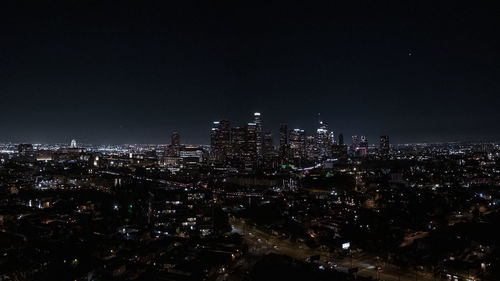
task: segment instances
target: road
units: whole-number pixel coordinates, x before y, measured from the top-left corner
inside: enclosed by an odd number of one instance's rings
[[[329,252],[318,249],[311,249],[304,244],[299,242],[291,242],[290,240],[275,236],[260,230],[250,225],[246,224],[244,220],[231,218],[230,222],[234,230],[242,234],[249,247],[250,254],[261,255],[272,253],[286,255],[299,260],[304,260],[309,257],[319,254],[321,258],[318,264],[327,267],[330,263],[338,265],[330,268],[346,273],[351,266],[351,257],[340,258],[334,258]],[[413,281],[417,280],[424,281],[432,281],[441,280],[437,277],[435,278],[432,273],[424,272],[417,272],[400,271],[394,266],[383,264],[382,262],[378,263],[375,257],[364,254],[352,258],[352,267],[358,267],[358,275],[364,277],[370,277],[375,280],[396,281]],[[383,269],[377,272],[377,264]]]

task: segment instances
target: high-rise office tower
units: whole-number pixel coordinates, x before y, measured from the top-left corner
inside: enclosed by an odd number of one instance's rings
[[[280,123],[280,134],[279,151],[279,155],[281,159],[286,158],[288,147],[288,129],[287,124],[282,123],[281,125]]]
[[[254,121],[256,128],[256,152],[259,157],[262,156],[263,152],[263,139],[262,124],[261,113],[257,112],[255,112],[254,115]]]
[[[75,139],[72,139],[71,141],[70,148],[77,148],[77,143]]]
[[[345,160],[347,157],[347,145],[344,144],[344,139],[343,134],[339,134],[337,143],[333,144],[332,147],[332,157],[337,159],[340,160]]]
[[[164,153],[163,157],[163,161],[166,165],[173,166],[177,166],[179,163],[180,152],[181,148],[180,139],[180,134],[176,131],[172,131],[171,136],[170,144],[167,147]]]
[[[246,147],[245,151],[248,158],[252,160],[257,158],[257,137],[258,133],[257,124],[252,122],[251,122],[247,124],[246,131],[246,139],[245,137]]]
[[[222,120],[220,121],[214,121],[211,131],[211,152],[210,157],[211,161],[219,162],[220,163],[225,162],[228,156],[232,153],[231,148],[231,133],[230,124],[228,120]]]
[[[389,155],[390,151],[390,149],[389,136],[381,136],[380,139],[380,145],[379,152],[381,156],[385,156]]]
[[[262,126],[261,113],[257,112],[255,112],[254,115],[254,123],[256,124],[257,128],[257,129],[262,131]]]
[[[178,131],[173,131],[171,135],[171,145],[177,148],[178,146],[180,149],[181,144],[180,135]]]
[[[332,144],[332,157],[337,159],[340,160],[344,160],[346,159],[348,154],[347,149],[347,145],[343,144],[342,145],[338,144],[334,144],[333,146]]]
[[[171,136],[171,142],[168,148],[169,153],[169,156],[178,157],[179,157],[180,153],[181,143],[180,139],[180,135],[178,131],[172,131]]]
[[[317,129],[316,144],[318,156],[319,159],[323,159],[329,156],[329,152],[328,131],[328,126],[326,122],[320,121],[319,124],[319,128]]]
[[[220,141],[224,156],[226,157],[230,155],[231,153],[231,133],[230,122],[227,120],[221,120],[220,123]]]
[[[171,136],[171,145],[176,146],[180,146],[181,142],[180,141],[180,135],[178,131],[172,131]]]
[[[309,161],[314,161],[318,158],[318,154],[317,145],[314,136],[307,136],[305,141],[306,159]]]
[[[220,133],[220,121],[214,121],[210,132],[210,160],[213,161],[217,162],[221,162],[223,161],[221,144],[219,143]]]
[[[303,129],[294,129],[289,131],[289,146],[290,156],[295,159],[299,159],[299,160],[305,157],[305,133]]]
[[[362,148],[368,148],[368,140],[365,136],[361,136],[361,139],[359,143],[359,147]]]
[[[344,139],[343,134],[339,134],[338,137],[338,144],[340,145],[344,145]]]
[[[265,158],[270,159],[273,157],[274,153],[274,143],[273,139],[272,134],[271,132],[265,132],[263,135],[263,154]]]
[[[332,132],[331,130],[328,134],[328,144],[330,145],[335,144],[335,138],[333,130]]]
[[[231,127],[231,154],[232,158],[240,158],[240,159],[245,155],[246,151],[246,140],[247,132],[246,128],[237,127],[233,127],[232,129]]]
[[[365,136],[361,136],[361,139],[359,143],[359,147],[357,148],[358,152],[358,156],[363,156],[363,157],[367,155],[368,149],[368,140]]]
[[[358,137],[357,135],[353,135],[352,137],[351,150],[354,151],[359,147],[359,143],[357,142],[359,142]]]

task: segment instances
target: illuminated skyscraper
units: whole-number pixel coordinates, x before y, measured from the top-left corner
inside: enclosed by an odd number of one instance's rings
[[[222,148],[221,150],[220,144],[218,140],[220,133],[220,122],[218,121],[214,121],[210,132],[210,160],[213,162],[222,162],[223,160],[221,155]]]
[[[359,143],[359,147],[362,148],[368,148],[368,140],[365,136],[361,136],[361,139]]]
[[[357,142],[359,142],[358,137],[357,135],[353,135],[352,138],[351,149],[352,153],[355,153],[356,149],[359,147],[359,143]]]
[[[168,153],[168,156],[175,157],[179,157],[180,153],[181,145],[180,138],[180,134],[177,132],[179,131],[172,131],[171,136],[171,140],[170,144],[167,149]]]
[[[363,157],[367,155],[368,149],[368,140],[365,136],[361,136],[361,139],[359,143],[359,147],[357,148],[358,156],[362,156]]]
[[[171,166],[176,166],[179,164],[180,150],[181,150],[180,135],[177,131],[172,131],[171,136],[170,144],[167,147],[164,154],[163,159],[164,164]]]
[[[174,146],[180,146],[181,142],[180,144],[180,133],[179,135],[178,131],[172,131],[171,136],[171,145]]]
[[[71,141],[70,148],[77,148],[77,143],[75,139],[72,139]]]
[[[305,141],[306,159],[309,161],[314,161],[317,159],[318,155],[318,153],[316,143],[314,136],[307,136]]]
[[[258,137],[257,139],[258,133],[258,127],[256,123],[251,122],[247,124],[246,131],[246,138],[245,136],[246,147],[245,151],[248,158],[248,160],[253,160],[257,158],[257,143]]]
[[[246,128],[237,127],[233,127],[232,129],[231,127],[231,152],[232,158],[238,158],[240,159],[244,157],[246,150],[246,138],[247,132]]]
[[[265,132],[263,135],[263,154],[265,158],[270,159],[274,156],[274,144],[272,134],[271,132]]]
[[[263,139],[262,124],[261,113],[257,112],[255,112],[254,115],[254,122],[256,126],[255,135],[256,133],[256,152],[259,157],[262,156],[263,152]]]
[[[379,152],[381,156],[385,156],[389,155],[390,151],[390,149],[389,136],[381,136],[380,139],[380,145]]]
[[[337,143],[332,145],[332,156],[334,159],[341,160],[345,160],[347,157],[347,145]]]
[[[232,151],[231,150],[231,132],[230,125],[229,121],[226,120],[214,121],[211,131],[211,151],[210,156],[210,160],[218,163],[222,163],[226,161],[227,157],[231,155]]]
[[[282,159],[286,158],[288,147],[288,129],[287,124],[281,123],[283,124],[280,124],[280,135],[279,144],[279,157]]]
[[[329,151],[330,151],[329,147],[328,136],[328,126],[326,122],[320,121],[319,124],[320,125],[318,129],[317,128],[316,144],[318,157],[319,159],[323,159],[329,156]]]
[[[176,152],[177,155],[180,150],[181,143],[180,136],[180,135],[178,131],[173,131],[171,135],[171,144],[174,149]]]
[[[226,157],[230,155],[231,151],[231,133],[230,122],[227,120],[221,120],[220,123],[220,140],[223,151],[223,152]]]
[[[331,145],[335,143],[335,136],[333,131],[330,131],[328,134],[328,144]]]
[[[289,135],[290,140],[289,141],[289,148],[290,156],[295,159],[298,160],[305,158],[305,134],[304,130],[300,129],[292,129],[294,130],[290,130]]]

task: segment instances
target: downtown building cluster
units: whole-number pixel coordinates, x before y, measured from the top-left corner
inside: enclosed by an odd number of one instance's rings
[[[273,143],[272,132],[263,132],[261,113],[254,113],[254,122],[249,122],[243,127],[231,127],[229,120],[214,121],[211,131],[210,140],[211,151],[210,152],[210,162],[216,166],[220,166],[229,165],[235,168],[246,169],[253,169],[260,165],[272,164],[275,156],[275,152]]]
[[[390,145],[388,136],[381,136],[379,146],[369,145],[367,137],[354,135],[350,144],[345,143],[343,134],[336,135],[326,122],[319,120],[315,134],[308,134],[304,129],[296,128],[291,128],[285,123],[279,124],[279,137],[276,145],[272,132],[264,129],[262,114],[256,111],[251,121],[242,126],[235,126],[228,120],[213,121],[210,133],[210,145],[196,145],[182,144],[180,132],[176,130],[171,133],[170,144],[146,146],[134,145],[122,151],[115,151],[111,154],[104,155],[97,150],[78,147],[74,139],[68,147],[63,145],[50,149],[33,148],[32,144],[23,143],[18,145],[19,156],[26,159],[49,160],[88,160],[95,166],[107,167],[114,166],[132,166],[147,164],[158,164],[167,168],[172,172],[183,170],[193,171],[203,169],[211,169],[242,172],[254,172],[260,170],[272,171],[281,168],[294,167],[301,168],[312,167],[318,165],[327,168],[340,163],[346,163],[360,159],[390,159]]]
[[[280,124],[279,133],[279,143],[277,148],[274,144],[273,136],[270,131],[263,131],[262,113],[256,112],[254,116],[254,120],[241,127],[239,126],[232,127],[229,120],[214,121],[211,131],[210,140],[210,163],[215,166],[228,166],[240,169],[250,170],[260,167],[274,167],[286,165],[303,166],[328,163],[347,160],[349,156],[356,157],[365,157],[369,155],[368,139],[363,135],[358,142],[358,136],[353,136],[351,146],[345,145],[343,135],[339,134],[337,138],[326,122],[320,120],[315,135],[307,135],[304,129],[295,128],[290,130],[286,123]],[[373,149],[371,154],[380,157],[388,157],[390,152],[389,136],[381,136],[379,149]]]

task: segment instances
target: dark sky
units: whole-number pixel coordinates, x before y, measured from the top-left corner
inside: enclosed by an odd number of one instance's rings
[[[380,135],[390,135],[392,143],[437,141],[500,139],[500,9],[475,1],[459,2],[419,1],[415,4],[379,1],[337,1],[345,4],[314,6],[308,0],[294,6],[288,1],[273,6],[258,4],[243,6],[237,1],[209,1],[202,5],[183,1],[135,1],[135,5],[125,5],[122,1],[99,1],[19,1],[13,6],[2,5],[0,13],[0,141],[67,142],[73,138],[89,143],[166,143],[172,130],[179,129],[184,143],[208,143],[211,121],[224,118],[237,125],[251,120],[253,111],[261,111],[265,129],[277,133],[280,122],[288,122],[290,127],[300,127],[312,134],[316,126],[318,111],[336,133],[342,132],[348,140],[352,134],[367,135],[373,144]]]

